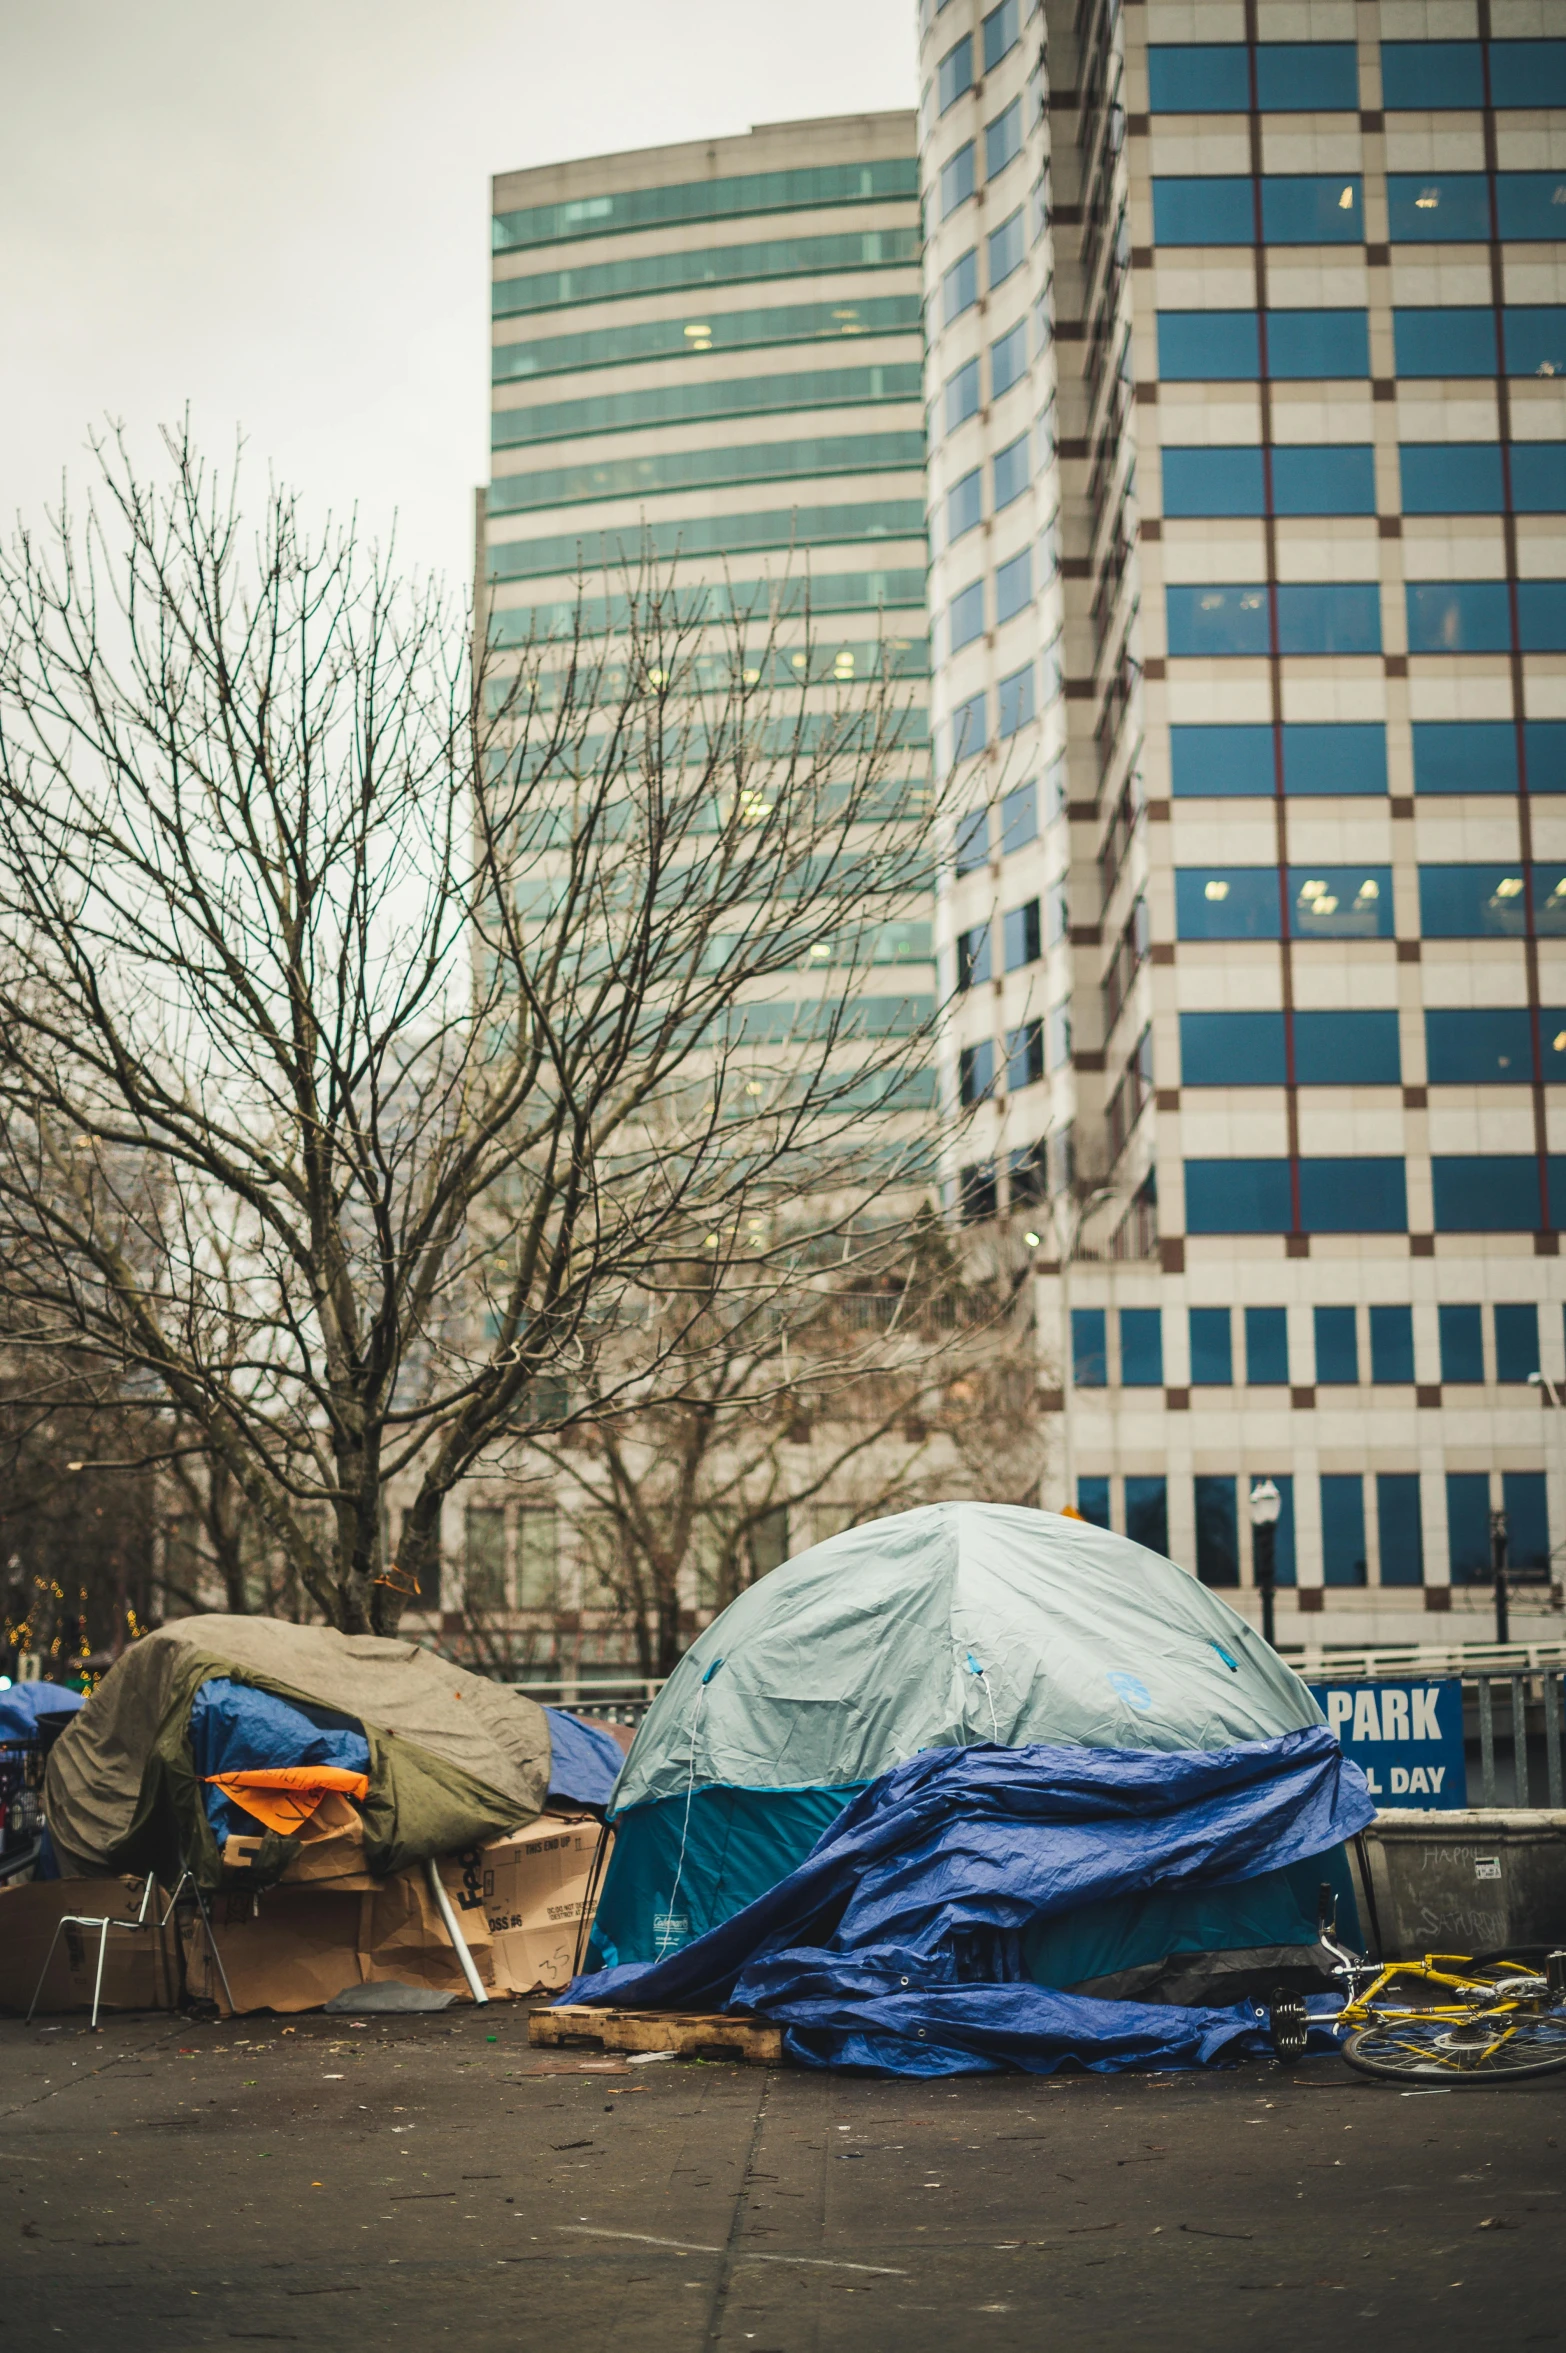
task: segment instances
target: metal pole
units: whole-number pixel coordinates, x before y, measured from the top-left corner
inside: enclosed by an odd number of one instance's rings
[[[1514,1758],[1514,1803],[1520,1808],[1527,1808],[1531,1803],[1527,1731],[1527,1695],[1529,1678],[1523,1674],[1510,1677],[1511,1721]]]
[[[1492,1807],[1496,1804],[1496,1790],[1492,1686],[1488,1673],[1481,1673],[1477,1689],[1481,1760],[1481,1797],[1483,1806]]]
[[[1542,1677],[1544,1706],[1546,1762],[1548,1805],[1558,1811],[1566,1801],[1563,1795],[1562,1752],[1562,1723],[1563,1703],[1566,1699],[1566,1676],[1546,1671]]]
[[[1275,1648],[1275,1563],[1276,1523],[1265,1523],[1254,1528],[1254,1574],[1261,1601],[1261,1628],[1264,1640]]]
[[[1495,1602],[1495,1638],[1497,1645],[1509,1644],[1509,1598],[1507,1580],[1507,1518],[1503,1510],[1491,1512],[1490,1519],[1492,1562]]]
[[[437,1862],[434,1857],[427,1857],[425,1865],[427,1883],[448,1935],[475,2003],[479,2005],[487,2004],[489,1998],[484,1988],[441,1879]]]

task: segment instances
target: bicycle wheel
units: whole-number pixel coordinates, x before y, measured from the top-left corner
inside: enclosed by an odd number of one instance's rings
[[[1375,2077],[1426,2082],[1490,2084],[1518,2080],[1566,2068],[1566,2011],[1553,2010],[1504,2013],[1478,2011],[1459,2017],[1396,2013],[1381,2016],[1348,2038],[1343,2047],[1344,2058],[1360,2071]]]

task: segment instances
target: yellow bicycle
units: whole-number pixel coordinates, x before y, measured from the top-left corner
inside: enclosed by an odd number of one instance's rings
[[[1324,1905],[1317,1936],[1347,1997],[1331,2025],[1343,2036],[1342,2055],[1355,2069],[1378,2078],[1449,2085],[1511,2082],[1566,2068],[1566,1951],[1537,1948],[1472,1956],[1432,1954],[1417,1959],[1375,1963],[1340,1944]],[[1305,2050],[1308,2020],[1305,2000],[1297,1993],[1279,1990],[1268,2005],[1274,2053],[1281,2059],[1297,2059]]]

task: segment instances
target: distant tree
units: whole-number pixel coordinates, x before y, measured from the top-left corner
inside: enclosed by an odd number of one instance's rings
[[[497,656],[470,616],[334,529],[311,538],[291,497],[274,489],[249,534],[236,488],[175,434],[162,480],[141,479],[117,437],[103,445],[93,505],[14,540],[0,567],[0,1292],[44,1350],[82,1348],[137,1395],[155,1395],[210,1465],[212,1495],[336,1626],[387,1631],[433,1571],[444,1499],[494,1448],[647,1399],[664,1361],[685,1387],[704,1306],[670,1300],[663,1271],[690,1236],[780,1293],[911,1181],[912,1131],[928,1124],[927,1003],[865,993],[930,875],[933,814],[889,667],[848,681],[818,658],[807,605],[786,588],[764,612],[719,615],[633,562],[607,623],[581,598],[560,633]],[[384,1539],[390,1488],[407,1498],[395,1562]]]

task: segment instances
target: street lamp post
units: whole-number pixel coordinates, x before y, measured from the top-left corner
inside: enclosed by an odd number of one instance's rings
[[[1509,1596],[1507,1576],[1508,1527],[1505,1510],[1490,1513],[1491,1557],[1495,1604],[1495,1638],[1497,1645],[1509,1644]]]
[[[1253,1577],[1261,1599],[1262,1635],[1269,1646],[1275,1647],[1274,1597],[1275,1593],[1276,1531],[1282,1508],[1281,1492],[1270,1478],[1254,1483],[1247,1499],[1253,1534]]]
[[[1074,1510],[1076,1506],[1074,1427],[1074,1361],[1070,1295],[1071,1266],[1078,1253],[1082,1231],[1090,1216],[1105,1202],[1115,1198],[1115,1188],[1100,1185],[1078,1202],[1067,1189],[1056,1193],[1049,1200],[1050,1215],[1060,1256],[1062,1342],[1062,1409],[1065,1501]]]

